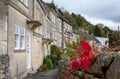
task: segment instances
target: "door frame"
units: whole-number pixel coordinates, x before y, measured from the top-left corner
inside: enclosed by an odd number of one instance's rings
[[[29,29],[27,32],[27,69],[31,68],[32,67],[31,62],[31,39],[29,38],[31,38],[30,34],[31,36],[30,31]]]

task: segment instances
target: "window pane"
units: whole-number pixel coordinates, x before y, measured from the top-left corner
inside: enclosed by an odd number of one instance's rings
[[[24,49],[25,49],[25,37],[23,36],[21,36],[21,48]]]
[[[25,0],[25,5],[28,6],[28,0]]]
[[[15,34],[15,48],[19,49],[19,35],[17,34]]]
[[[20,27],[17,25],[15,25],[15,34],[19,34],[20,32]]]
[[[25,29],[23,27],[21,30],[21,35],[23,35],[24,37],[25,33]]]
[[[15,24],[15,36],[14,40],[15,42],[14,43],[15,49],[19,49],[20,45],[20,26]]]
[[[28,6],[28,0],[20,0],[27,6]]]

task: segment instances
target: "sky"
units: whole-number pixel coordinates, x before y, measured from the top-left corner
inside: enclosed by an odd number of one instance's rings
[[[120,27],[120,0],[53,0],[54,2],[58,7],[68,11],[71,13],[73,12],[77,14],[80,14],[86,18],[86,20],[93,24],[96,24],[101,23],[107,26],[111,29],[114,30],[118,30],[118,24]],[[51,0],[42,0],[45,2],[51,2]]]

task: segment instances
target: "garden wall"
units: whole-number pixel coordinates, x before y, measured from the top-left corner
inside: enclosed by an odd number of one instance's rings
[[[70,61],[68,60],[61,60],[59,63],[59,79],[120,79],[120,53],[118,52],[107,52],[105,53],[100,53],[96,58],[92,64],[91,69],[90,67],[89,71],[85,72],[80,69],[79,71],[75,71],[71,70],[70,65]]]

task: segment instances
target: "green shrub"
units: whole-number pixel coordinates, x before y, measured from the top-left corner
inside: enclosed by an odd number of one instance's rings
[[[48,69],[47,65],[45,64],[43,65],[42,65],[36,70],[39,72],[43,71],[47,71]]]
[[[53,68],[53,64],[51,59],[46,57],[44,60],[43,66],[44,65],[46,65],[48,69],[52,69]]]
[[[61,56],[63,53],[60,49],[60,48],[55,45],[51,45],[51,55],[56,55],[58,60],[61,60]]]
[[[58,65],[58,62],[59,60],[57,56],[55,55],[51,55],[51,59],[53,64],[53,66],[55,69]]]

